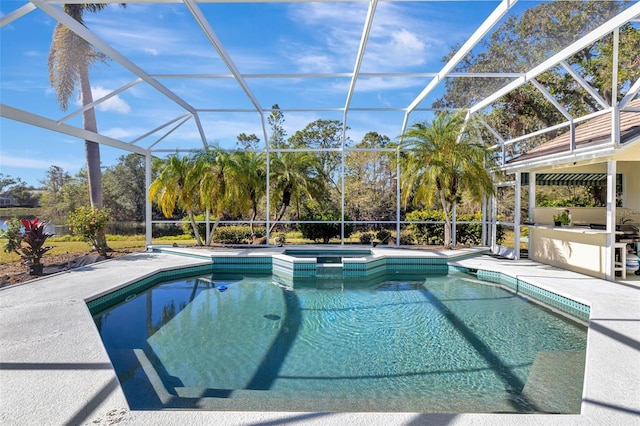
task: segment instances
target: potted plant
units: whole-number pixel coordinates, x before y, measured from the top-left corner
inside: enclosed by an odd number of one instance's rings
[[[561,213],[553,216],[555,226],[569,226],[571,223],[571,217],[570,212],[567,208]]]
[[[45,233],[45,223],[39,221],[37,217],[33,221],[26,219],[8,221],[8,229],[1,234],[7,240],[4,248],[5,252],[16,252],[27,266],[30,275],[41,275],[43,272],[43,265],[41,261],[42,256],[53,247],[49,246],[44,246],[45,241],[54,234]]]

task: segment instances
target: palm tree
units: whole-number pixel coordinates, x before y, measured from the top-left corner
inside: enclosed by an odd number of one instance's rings
[[[230,154],[226,151],[214,146],[200,152],[195,156],[194,173],[199,181],[200,205],[209,209],[215,216],[215,221],[210,232],[206,244],[210,245],[214,232],[218,225],[220,219],[226,210],[238,211],[240,207],[234,201],[239,202],[243,201],[238,197],[234,196],[235,185],[229,185],[233,180],[229,173],[233,170]]]
[[[318,157],[312,153],[295,151],[293,152],[283,152],[271,160],[271,184],[273,188],[272,194],[277,207],[277,211],[275,219],[269,231],[270,234],[277,224],[283,217],[288,207],[290,206],[292,199],[299,199],[303,196],[307,196],[313,200],[318,200],[326,195],[326,185],[327,179],[323,178]]]
[[[166,218],[172,217],[176,206],[177,205],[183,209],[187,214],[193,229],[197,245],[203,245],[195,219],[195,211],[201,207],[200,186],[202,176],[195,159],[187,156],[180,157],[176,155],[172,155],[165,160],[159,160],[159,175],[152,183],[149,188],[149,195],[150,199],[157,199],[158,204]]]
[[[494,190],[492,179],[487,169],[489,165],[489,151],[482,145],[474,124],[465,122],[465,112],[451,113],[441,112],[431,123],[419,122],[411,126],[403,136],[402,179],[402,200],[405,207],[409,198],[416,204],[424,203],[429,206],[432,202],[434,193],[438,195],[445,217],[445,228],[444,243],[446,247],[452,247],[451,228],[452,213],[463,191],[475,199],[479,199],[486,194],[492,194]]]
[[[256,234],[254,228],[254,222],[258,215],[259,204],[266,192],[266,171],[265,154],[248,151],[246,152],[236,152],[230,156],[230,169],[227,176],[232,183],[233,189],[230,191],[234,194],[235,204],[241,212],[251,211],[250,230],[252,239],[256,242]]]
[[[79,94],[83,107],[93,102],[91,87],[89,79],[89,66],[97,61],[103,61],[107,58],[95,49],[87,42],[61,23],[58,23],[54,30],[48,61],[50,83],[57,94],[57,98],[62,110],[66,111],[68,107],[70,98],[79,86]],[[87,171],[89,186],[89,195],[91,206],[99,209],[103,208],[100,150],[99,143],[85,139],[85,153],[87,164]],[[74,19],[84,25],[82,16],[85,11],[97,12],[108,6],[104,4],[84,4],[63,4],[63,10]],[[85,130],[97,133],[97,123],[94,109],[90,108],[83,112],[83,125]],[[100,244],[107,250],[106,238],[102,234]]]
[[[104,61],[106,57],[95,49],[87,42],[61,23],[58,23],[54,30],[48,61],[50,83],[56,92],[58,101],[62,109],[66,111],[68,107],[70,98],[79,86],[79,94],[83,107],[93,102],[89,77],[89,66],[97,61]],[[100,158],[99,144],[85,139],[85,149],[90,190],[90,199],[92,207],[101,208],[102,204]],[[107,4],[64,4],[62,10],[83,25],[83,11],[97,12],[105,8]],[[97,125],[94,108],[90,108],[83,113],[83,121],[84,129],[97,133]]]

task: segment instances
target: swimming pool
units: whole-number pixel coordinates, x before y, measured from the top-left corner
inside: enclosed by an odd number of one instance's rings
[[[227,275],[217,274],[164,282],[99,313],[94,318],[132,409],[192,408],[222,410],[301,411],[515,412],[579,413],[586,342],[586,328],[497,287],[480,282],[465,274],[453,273],[447,276],[425,276],[420,280],[403,280],[393,275],[366,288],[350,289],[348,283],[339,289],[307,288],[294,289],[280,284],[272,275]]]

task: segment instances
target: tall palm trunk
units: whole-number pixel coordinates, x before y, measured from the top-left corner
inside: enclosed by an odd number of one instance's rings
[[[201,237],[199,233],[198,227],[195,220],[195,216],[192,210],[188,210],[188,216],[194,232],[195,240],[196,238],[196,243],[199,247],[203,245]]]
[[[101,169],[100,148],[98,143],[89,140],[85,140],[85,151],[87,163],[87,171],[91,206],[100,209],[103,207],[103,202],[101,186]],[[88,66],[84,63],[80,74],[81,86],[81,90],[80,94],[83,107],[93,102],[90,84],[88,74]],[[86,130],[97,133],[97,122],[94,109],[91,108],[83,112],[83,125]]]
[[[290,204],[292,193],[292,188],[290,184],[285,187],[283,193],[282,202],[282,206],[274,222],[269,229],[269,233],[272,233],[274,229],[277,224],[283,217],[286,210]]]
[[[93,141],[85,140],[85,153],[87,164],[87,173],[89,188],[90,203],[93,208],[99,209],[103,209],[101,164],[99,144]],[[83,108],[93,102],[87,62],[84,62],[78,66],[80,83],[80,95]],[[97,126],[97,122],[94,108],[89,108],[83,112],[83,123],[84,129],[96,133],[98,132]],[[97,235],[97,243],[95,249],[100,253],[105,253],[110,250],[107,243],[104,230]]]
[[[216,230],[218,226],[220,221],[220,217],[216,216],[215,220],[211,227],[208,238],[206,238],[206,245],[209,246],[212,244],[213,237]]]
[[[254,222],[257,217],[257,209],[253,209],[252,211],[252,215],[250,221],[250,233],[252,238],[255,238],[256,235],[254,227]]]
[[[440,198],[445,220],[444,229],[444,246],[447,248],[451,248],[452,244],[452,219],[453,203],[447,200],[445,195],[443,191],[439,191]]]

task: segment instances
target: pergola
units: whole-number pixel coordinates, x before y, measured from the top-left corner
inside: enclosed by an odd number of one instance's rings
[[[539,2],[506,0],[482,3],[487,10],[487,16],[470,31],[467,17],[457,15],[447,9],[477,2],[424,0],[409,2],[398,0],[282,1],[178,0],[130,0],[121,13],[136,14],[136,6],[153,6],[157,11],[176,10],[191,17],[192,26],[198,30],[210,49],[202,53],[205,64],[187,61],[183,64],[167,61],[180,52],[173,52],[160,64],[132,59],[123,45],[110,41],[108,21],[99,13],[92,16],[96,24],[83,26],[62,11],[61,3],[83,3],[78,0],[31,0],[18,3],[16,9],[0,18],[0,26],[17,25],[27,16],[37,13],[62,23],[111,59],[113,66],[129,75],[130,79],[85,107],[55,116],[45,116],[35,112],[37,108],[0,103],[0,117],[80,139],[85,139],[146,157],[147,188],[151,181],[151,157],[201,148],[216,138],[220,123],[216,117],[241,116],[265,141],[264,151],[270,152],[267,119],[278,99],[272,92],[288,93],[295,100],[289,105],[281,105],[280,111],[290,114],[320,114],[341,120],[343,125],[341,154],[349,152],[349,127],[366,116],[385,123],[393,136],[402,134],[410,122],[437,111],[431,106],[448,79],[469,78],[493,79],[479,102],[465,106],[469,116],[480,115],[510,92],[525,85],[533,85],[567,120],[531,134],[512,139],[505,137],[485,123],[488,130],[494,136],[493,147],[501,158],[503,170],[516,170],[507,164],[506,150],[511,144],[552,131],[569,129],[569,156],[575,148],[575,126],[600,115],[610,114],[610,142],[613,149],[620,145],[620,111],[640,113],[640,108],[628,106],[640,90],[640,80],[628,87],[621,101],[604,98],[566,62],[568,58],[611,33],[614,38],[613,57],[617,58],[619,28],[630,22],[640,22],[640,3],[631,3],[621,12],[598,24],[594,30],[573,40],[541,61],[520,72],[460,73],[455,69],[509,14],[520,13]],[[334,7],[354,15],[359,27],[349,29],[358,34],[360,40],[349,49],[334,46],[342,61],[336,66],[320,66],[323,59],[306,56],[311,66],[288,70],[264,66],[245,57],[259,52],[261,28],[269,24],[268,18],[247,14],[243,34],[254,31],[253,46],[238,46],[233,36],[222,23],[224,11],[234,7],[240,10],[248,3],[265,4],[280,13],[285,5],[303,14],[306,8]],[[433,13],[448,32],[465,35],[465,40],[439,69],[426,69],[422,60],[403,67],[388,56],[380,60],[381,52],[394,46],[381,44],[382,35],[389,30],[392,8],[408,5]],[[97,107],[115,97],[127,95],[142,88],[154,95],[149,98],[149,111],[163,107],[166,114],[158,118],[156,126],[142,130],[134,137],[120,138],[84,130],[79,119],[85,109]],[[596,113],[585,117],[574,117],[535,77],[555,67],[562,67],[602,109]],[[192,94],[192,88],[218,86],[220,96],[211,96],[207,103]],[[609,178],[608,230],[615,226],[615,189]],[[327,92],[341,88],[338,96],[309,95],[309,82],[326,84]],[[377,85],[380,93],[393,97],[393,104],[374,101],[369,88]],[[145,14],[139,14],[140,25],[172,25],[171,20],[160,22]],[[496,214],[491,214],[486,223],[486,236],[495,239]],[[147,240],[150,245],[152,232],[151,205],[147,200]],[[308,25],[309,37],[319,37],[318,32],[327,27]],[[513,185],[519,194],[521,164],[515,180],[498,185]],[[175,136],[185,130],[197,135],[189,142]],[[520,217],[517,208],[513,226],[518,236]],[[94,0],[95,4],[120,4],[120,0]],[[399,206],[397,201],[396,228],[399,234],[401,224]],[[453,40],[435,40],[431,43],[453,44]],[[149,35],[149,49],[154,49],[154,35]],[[299,47],[313,51],[313,47],[301,41]],[[485,211],[495,210],[495,202],[485,206]],[[608,251],[612,263],[614,256],[610,241]],[[397,196],[399,201],[401,184],[397,178]],[[518,238],[513,256],[518,257]],[[618,87],[615,75],[612,87]]]

